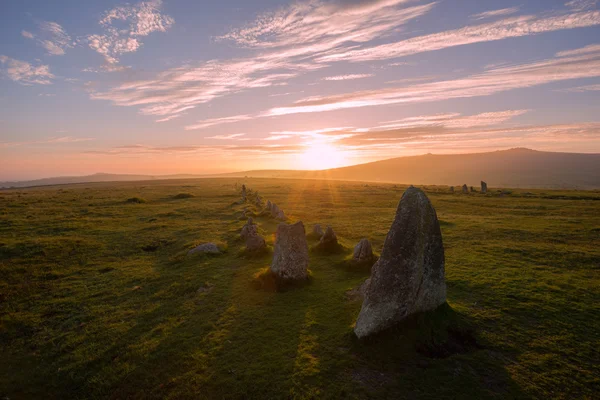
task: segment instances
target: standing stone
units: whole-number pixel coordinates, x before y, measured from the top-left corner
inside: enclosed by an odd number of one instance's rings
[[[250,217],[247,222],[243,227],[241,231],[240,236],[244,239],[245,239],[252,235],[256,233],[257,235],[258,231],[257,225],[253,225],[253,219]]]
[[[277,229],[276,236],[273,261],[270,268],[273,273],[277,276],[284,279],[292,279],[296,280],[307,279],[308,275],[308,263],[309,259],[308,246],[305,235],[305,229],[302,221],[289,225],[280,223]]]
[[[272,204],[270,200],[267,200],[266,207],[267,210],[270,211],[272,210]]]
[[[354,329],[356,335],[360,338],[382,331],[416,313],[435,309],[446,301],[445,264],[444,251],[440,227],[435,210],[424,192],[411,186],[403,195],[397,209],[395,219],[386,238],[380,259],[373,267],[370,282],[366,289],[364,301]]]
[[[282,220],[282,221],[286,220],[286,216],[283,210],[279,209],[279,210],[275,216],[275,219]]]
[[[256,252],[261,251],[266,249],[266,242],[264,238],[260,235],[256,229],[254,229],[249,234],[246,239],[246,250],[252,252]],[[255,227],[257,225],[252,225]]]
[[[450,188],[450,192],[453,193],[454,193],[455,189],[454,190],[454,186],[451,186]]]
[[[321,246],[332,246],[337,245],[338,242],[337,237],[331,226],[327,226],[325,232],[321,238],[319,242],[320,247]]]
[[[364,262],[372,260],[374,256],[372,250],[372,246],[369,240],[363,237],[359,242],[354,248],[353,256],[353,260],[357,262]]]
[[[241,195],[244,202],[246,201],[247,192],[246,194],[246,188],[245,184],[242,184],[242,186]]]
[[[475,190],[473,186],[470,186],[470,192],[475,192]]]
[[[314,236],[318,236],[320,239],[324,234],[324,232],[320,224],[315,224],[313,227],[313,228],[312,232]]]
[[[287,219],[286,218],[285,214],[277,205],[273,203],[272,205],[271,212],[271,216],[276,219],[283,220]]]
[[[465,183],[462,187],[462,193],[466,193],[464,194],[468,193],[468,188],[466,184]]]
[[[483,181],[481,181],[481,193],[485,194],[486,192],[487,194],[487,183]]]

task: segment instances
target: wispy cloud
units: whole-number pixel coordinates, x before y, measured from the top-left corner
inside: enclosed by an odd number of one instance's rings
[[[15,142],[0,142],[0,148],[26,146],[40,144],[57,144],[76,143],[81,142],[92,141],[96,138],[81,138],[66,136],[62,137],[53,137],[46,139],[29,141]]]
[[[410,117],[398,120],[386,122],[376,128],[379,129],[408,128],[421,127],[426,127],[439,126],[447,128],[471,128],[496,125],[507,121],[517,116],[525,114],[529,110],[508,110],[497,112],[489,112],[466,116],[456,113],[451,113]]]
[[[28,31],[23,30],[21,33],[23,37],[37,41],[37,44],[45,49],[48,55],[64,55],[67,48],[74,48],[74,42],[61,25],[55,22],[47,21],[43,21],[38,24],[39,28],[39,33],[36,35]]]
[[[367,42],[403,25],[408,21],[424,14],[431,10],[436,3],[404,8],[403,6],[410,0],[381,0],[357,2],[342,1],[338,2],[327,2],[318,0],[295,3],[279,10],[261,15],[253,22],[244,27],[217,38],[219,40],[231,40],[243,46],[258,48],[276,48],[298,46],[301,52],[313,53],[317,50],[326,51],[347,42]]]
[[[188,65],[171,69],[157,75],[154,79],[124,83],[107,91],[93,91],[91,98],[109,100],[120,106],[141,106],[141,113],[147,115],[161,116],[165,119],[193,108],[197,105],[207,103],[216,98],[244,90],[282,85],[302,71],[318,69],[323,66],[300,63],[292,63],[284,60],[255,58],[257,59],[236,59],[228,61],[211,61],[195,65]]]
[[[209,137],[206,137],[206,139],[210,139],[227,140],[240,140],[241,137],[247,135],[244,133],[237,133],[239,134],[220,135],[213,136]]]
[[[362,79],[372,77],[375,75],[373,74],[347,74],[349,75],[345,75],[331,76],[325,77],[321,80],[330,81],[340,81],[349,80]]]
[[[579,55],[560,57],[547,60],[531,63],[487,70],[483,73],[459,79],[433,82],[404,87],[388,88],[361,91],[331,96],[306,98],[298,101],[291,106],[274,108],[263,114],[271,116],[310,112],[318,112],[360,107],[404,103],[425,102],[470,97],[485,96],[509,90],[524,88],[565,80],[600,76],[600,50]],[[573,54],[579,54],[577,49]]]
[[[250,115],[238,115],[236,116],[207,119],[198,121],[195,125],[186,126],[185,129],[188,130],[201,129],[217,125],[224,124],[233,123],[248,120],[254,118]]]
[[[518,12],[520,7],[510,7],[512,8],[507,8],[489,11],[484,12],[472,15],[471,16],[472,19],[479,20],[498,17],[503,16],[510,15]]]
[[[325,2],[318,0],[312,0],[294,4],[277,12],[260,16],[248,26],[217,38],[217,40],[231,40],[243,46],[258,50],[260,54],[225,61],[213,60],[203,63],[189,64],[160,73],[153,79],[126,83],[108,90],[94,92],[91,98],[109,100],[120,106],[140,106],[141,114],[161,116],[160,121],[164,121],[183,111],[239,91],[287,84],[289,80],[305,72],[326,68],[326,64],[313,62],[315,55],[323,55],[344,43],[362,43],[387,34],[413,19],[423,15],[433,8],[435,3],[410,7],[403,7],[409,0],[380,0],[364,2]],[[114,41],[111,37],[94,35],[90,37],[98,51],[106,55],[109,62],[117,62],[112,50]],[[194,129],[205,126],[203,120],[187,129]],[[131,49],[136,48],[138,42],[131,42]],[[125,50],[129,47],[124,43],[118,47]],[[217,119],[217,123],[234,121]],[[137,40],[138,36],[129,38]]]
[[[90,48],[102,55],[108,64],[115,64],[119,62],[119,57],[123,54],[137,51],[142,45],[141,38],[153,32],[166,32],[174,23],[173,17],[162,14],[162,0],[154,0],[152,1],[140,2],[134,5],[128,5],[117,7],[106,12],[99,22],[104,29],[104,33],[88,35],[86,40]]]
[[[600,91],[600,84],[594,84],[592,85],[581,86],[570,88],[562,89],[558,90],[562,92],[581,93],[593,91]]]
[[[591,9],[595,7],[598,2],[598,0],[571,0],[564,4],[568,7],[576,11],[582,11]]]
[[[42,84],[44,85],[51,84],[55,76],[51,73],[48,65],[41,65],[35,66],[25,61],[13,59],[4,55],[0,55],[0,63],[2,66],[1,72],[10,79],[23,85]]]
[[[340,61],[344,60],[353,62],[390,59],[426,52],[470,44],[494,41],[555,31],[600,25],[600,11],[584,11],[549,15],[540,17],[531,15],[511,17],[494,22],[416,37],[393,43],[384,44],[372,47],[329,54],[317,59],[322,62]]]

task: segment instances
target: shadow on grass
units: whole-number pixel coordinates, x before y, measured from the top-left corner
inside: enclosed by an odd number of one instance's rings
[[[272,272],[270,268],[266,267],[261,270],[254,275],[254,279],[252,281],[252,287],[257,290],[261,290],[269,292],[283,292],[294,289],[304,287],[312,282],[312,273],[309,269],[307,279],[290,279],[282,278]]]

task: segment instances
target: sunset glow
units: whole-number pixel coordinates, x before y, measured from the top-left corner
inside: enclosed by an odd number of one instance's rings
[[[0,180],[30,179],[56,175],[81,175],[101,172],[147,174],[193,173],[200,174],[261,169],[322,169],[406,155],[473,152],[523,147],[549,151],[600,153],[600,12],[596,0],[504,1],[501,8],[492,8],[492,2],[439,2],[419,0],[321,0],[230,1],[225,4],[187,1],[149,0],[130,3],[93,1],[61,8],[38,0],[30,2],[3,2],[1,7],[0,82]]]
[[[300,161],[298,167],[300,169],[316,170],[334,168],[345,165],[345,158],[344,153],[334,146],[328,144],[316,143],[308,146],[304,152],[300,154],[299,159]]]

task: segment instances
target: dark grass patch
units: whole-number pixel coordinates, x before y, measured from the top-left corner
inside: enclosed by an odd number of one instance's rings
[[[166,246],[172,242],[166,239],[153,239],[148,243],[144,245],[141,247],[144,252],[154,252],[161,248],[162,247]]]
[[[340,254],[345,252],[348,250],[342,245],[338,242],[329,242],[323,243],[319,242],[310,249],[311,252],[318,254]]]
[[[238,254],[241,257],[251,260],[259,259],[264,258],[267,256],[271,255],[273,251],[271,247],[267,245],[266,247],[256,250],[250,250],[248,249],[244,246],[240,251]]]
[[[98,270],[99,273],[104,274],[115,270],[115,268],[111,267],[104,267],[106,268],[102,268]]]
[[[272,272],[270,268],[267,267],[262,269],[254,275],[252,282],[252,287],[257,290],[261,290],[269,292],[284,292],[290,290],[304,287],[308,285],[312,282],[312,273],[309,269],[307,279],[299,280],[287,279],[281,278]]]
[[[321,239],[322,235],[320,235],[314,232],[311,232],[307,234],[306,237],[308,241],[317,241]]]
[[[444,359],[456,354],[463,354],[483,348],[477,341],[475,327],[454,311],[446,302],[435,310],[414,315],[392,327],[380,333],[370,336],[359,341],[367,346],[362,351],[367,349],[385,352],[395,352],[391,347],[397,346],[398,341],[402,341],[403,345],[408,349],[414,349],[417,353],[429,358]]]
[[[174,196],[173,195],[173,199],[177,199],[175,200],[182,199],[187,199],[196,197],[192,194],[188,193],[180,193]]]
[[[349,271],[362,271],[370,273],[372,268],[379,258],[378,256],[374,255],[371,259],[362,261],[357,261],[352,258],[345,259],[340,262],[336,264],[336,267],[348,270]]]
[[[133,197],[126,200],[127,205],[128,204],[141,204],[146,203],[146,200],[142,198],[138,197]]]
[[[440,226],[445,227],[452,227],[456,225],[455,223],[447,221],[440,219],[439,218],[439,222]]]

